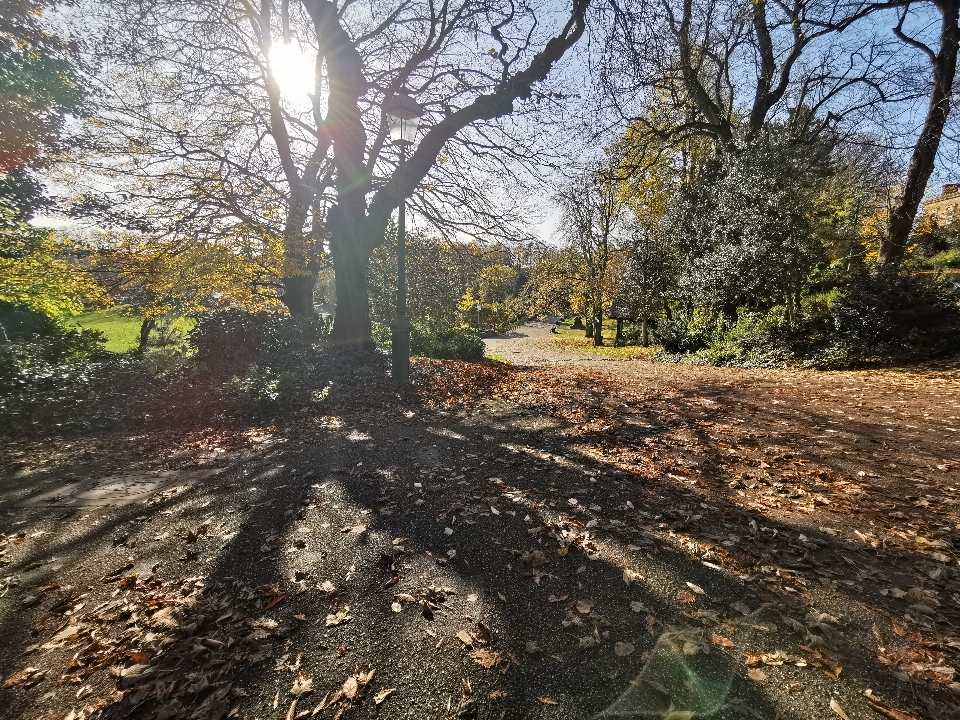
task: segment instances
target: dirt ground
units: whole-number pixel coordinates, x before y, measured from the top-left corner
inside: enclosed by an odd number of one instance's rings
[[[340,392],[359,396],[256,425],[234,421],[181,427],[142,424],[92,436],[5,441],[0,489],[0,718],[21,718],[504,718],[916,718],[960,718],[960,516],[960,371],[946,367],[846,372],[762,371],[617,360],[556,349],[546,325],[531,325],[488,343],[488,352],[509,358],[513,365],[417,362],[417,389],[401,393],[359,375]]]

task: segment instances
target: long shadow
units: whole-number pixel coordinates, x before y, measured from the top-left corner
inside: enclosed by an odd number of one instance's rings
[[[784,617],[802,617],[808,603],[793,596],[811,595],[816,606],[831,609],[827,596],[805,580],[829,552],[864,558],[865,549],[816,529],[803,531],[817,549],[805,557],[782,557],[767,547],[724,549],[716,540],[719,521],[739,527],[742,538],[777,533],[794,539],[797,526],[740,508],[723,467],[676,480],[651,467],[646,477],[583,452],[583,446],[617,441],[643,448],[682,427],[714,462],[723,455],[701,422],[716,422],[719,414],[659,410],[643,424],[584,433],[564,418],[553,417],[551,429],[524,431],[525,415],[501,429],[485,427],[483,416],[420,415],[372,424],[362,411],[342,415],[348,427],[336,432],[291,427],[288,442],[260,464],[280,469],[268,477],[241,466],[230,468],[220,480],[258,498],[212,561],[186,560],[173,569],[205,575],[205,586],[180,606],[182,626],[171,633],[179,642],[149,648],[141,636],[125,647],[143,647],[164,678],[119,679],[128,697],[106,710],[107,717],[155,717],[178,696],[182,708],[217,714],[224,706],[209,701],[226,686],[222,701],[246,714],[283,716],[296,670],[275,669],[280,658],[312,678],[316,690],[299,702],[308,710],[361,668],[377,668],[376,680],[363,702],[340,700],[353,717],[371,717],[378,713],[370,697],[379,689],[398,688],[384,704],[379,716],[590,717],[607,709],[663,718],[672,700],[717,717],[775,717],[787,690],[747,678],[740,651],[773,653],[787,647],[794,658],[810,657],[797,648],[807,637],[786,635]],[[911,687],[873,657],[852,657],[861,635],[850,622],[845,630],[843,673],[889,700],[915,704]],[[778,680],[798,681],[822,701],[838,684],[824,673],[787,665],[761,667]],[[689,537],[748,573],[758,560],[769,562],[767,574],[746,581],[690,554]],[[211,664],[211,651],[183,655],[183,639],[228,643],[233,638],[242,660]],[[909,567],[925,559],[921,554],[887,549],[888,557]],[[69,547],[77,552],[91,548],[107,534],[104,526]],[[12,618],[2,628],[19,648],[37,639],[16,631]],[[844,688],[840,703],[850,712],[867,709]],[[225,514],[238,500],[224,492],[214,509]],[[131,519],[134,510],[120,512],[108,525],[112,532]],[[328,626],[325,619],[346,607],[352,620]],[[801,717],[833,716],[825,700]],[[834,587],[841,596],[859,600],[854,588]],[[703,686],[683,693],[673,681]],[[806,423],[823,423],[825,418],[809,411]],[[631,685],[650,666],[662,669]],[[54,542],[35,557],[61,551]],[[745,601],[750,616],[729,607]],[[206,677],[206,687],[192,686],[198,674]]]

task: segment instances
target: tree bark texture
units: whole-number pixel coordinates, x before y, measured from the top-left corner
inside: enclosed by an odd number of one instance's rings
[[[941,14],[940,47],[936,53],[922,43],[911,38],[902,31],[903,19],[894,32],[908,44],[924,51],[930,59],[933,73],[933,81],[927,114],[912,155],[902,196],[890,215],[888,237],[881,241],[879,255],[881,263],[898,263],[903,259],[915,220],[930,177],[934,169],[936,157],[943,131],[950,112],[953,86],[956,74],[958,47],[960,40],[960,0],[941,0],[935,3]]]

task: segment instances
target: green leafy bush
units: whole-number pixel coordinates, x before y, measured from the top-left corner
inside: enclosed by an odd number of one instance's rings
[[[294,361],[297,356],[316,353],[325,342],[331,327],[330,320],[319,316],[292,317],[262,312],[248,313],[236,310],[197,315],[195,326],[189,335],[189,342],[195,348],[197,361],[211,370],[225,372],[243,371],[255,361],[260,364],[276,362],[285,363]]]
[[[791,338],[793,348],[798,357],[820,366],[845,366],[870,361],[893,361],[923,359],[960,351],[960,293],[957,286],[947,281],[899,271],[894,268],[883,268],[871,273],[859,276],[823,311],[812,314],[799,323]]]
[[[273,412],[284,406],[305,406],[325,398],[334,370],[335,358],[327,350],[327,341],[331,326],[330,320],[320,317],[293,317],[264,313],[248,313],[233,310],[199,316],[189,339],[195,349],[198,366],[218,378],[227,378],[226,387],[253,414]]]
[[[703,349],[710,345],[713,333],[715,329],[708,320],[695,314],[675,313],[672,318],[659,320],[656,329],[653,333],[656,342],[664,347],[665,352],[672,354],[684,354],[693,353]]]
[[[485,349],[483,341],[477,336],[462,330],[453,330],[437,333],[431,333],[415,328],[411,336],[411,354],[443,359],[454,359],[468,361],[476,361],[483,358]]]
[[[679,317],[659,325],[656,335],[668,354],[686,356],[690,361],[719,365],[731,364],[761,367],[796,365],[835,368],[866,364],[922,360],[960,351],[960,290],[952,283],[890,268],[882,268],[870,273],[863,272],[852,278],[846,286],[806,298],[802,304],[803,315],[792,324],[787,323],[783,306],[777,306],[764,313],[742,311],[734,323],[720,319],[713,324]]]
[[[101,332],[90,330],[68,329],[49,317],[28,309],[8,306],[2,309],[4,324],[11,342],[0,346],[0,420],[12,428],[35,417],[41,410],[64,421],[77,411],[77,406],[88,395],[93,378],[103,373],[112,356],[103,349],[105,338]]]

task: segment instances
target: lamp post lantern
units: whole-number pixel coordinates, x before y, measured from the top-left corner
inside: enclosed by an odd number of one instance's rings
[[[407,296],[406,273],[405,219],[405,197],[403,193],[403,187],[407,149],[414,141],[423,109],[408,93],[407,89],[400,89],[395,96],[386,99],[383,105],[383,112],[390,131],[391,142],[398,146],[400,155],[397,176],[399,195],[397,244],[397,290],[395,318],[392,324],[392,373],[395,381],[402,384],[409,383],[410,355],[410,334],[413,326],[407,316],[406,305]]]

